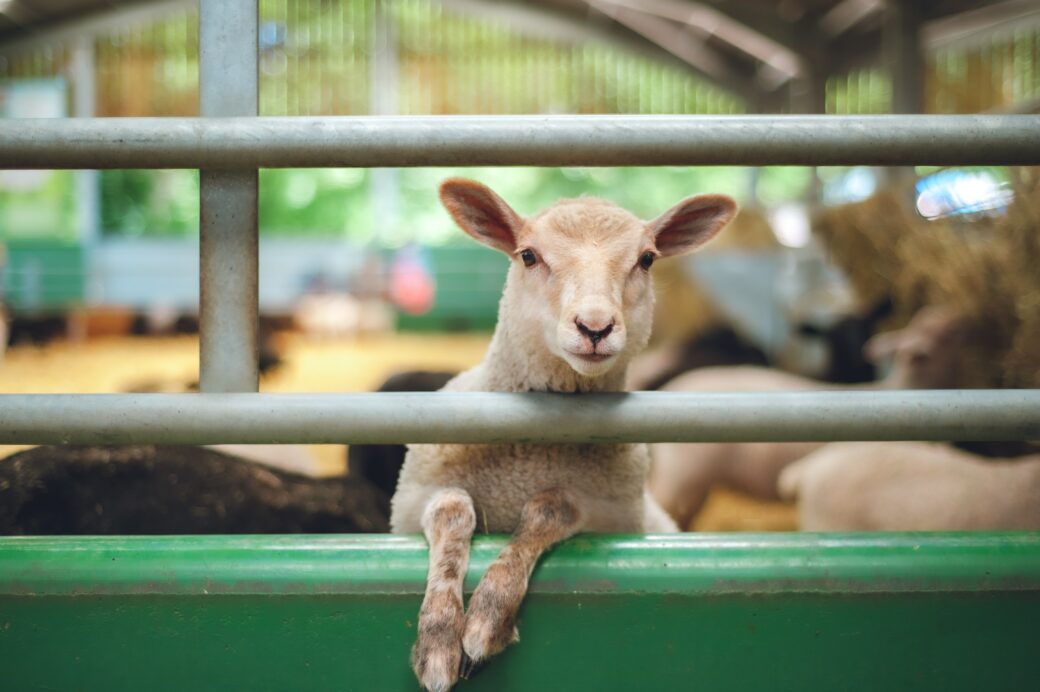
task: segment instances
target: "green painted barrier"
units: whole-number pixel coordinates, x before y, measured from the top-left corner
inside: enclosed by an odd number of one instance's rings
[[[519,623],[521,640],[460,688],[476,690],[982,690],[1034,690],[1040,673],[1036,626],[1040,619],[1040,533],[1003,534],[711,535],[577,537],[556,548],[537,568]],[[417,689],[407,662],[425,575],[426,546],[415,536],[254,536],[242,537],[0,538],[0,663],[4,689],[377,690]],[[470,590],[504,542],[501,536],[476,539],[466,588]]]
[[[19,240],[6,242],[6,266],[0,261],[0,301],[6,302],[12,310],[29,313],[53,311],[62,311],[82,303],[85,295],[86,273],[86,258],[83,246],[55,241],[42,240],[38,241]]]

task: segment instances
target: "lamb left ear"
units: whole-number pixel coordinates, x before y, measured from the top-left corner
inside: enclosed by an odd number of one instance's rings
[[[688,253],[710,241],[721,229],[733,219],[737,210],[736,203],[729,196],[714,194],[706,194],[693,196],[685,199],[649,223],[650,228],[655,238],[655,245],[662,256],[670,256]]]

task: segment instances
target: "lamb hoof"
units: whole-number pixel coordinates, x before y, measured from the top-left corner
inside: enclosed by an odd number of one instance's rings
[[[446,597],[441,599],[434,598],[425,604],[419,618],[418,637],[412,651],[412,667],[421,686],[430,692],[447,692],[457,683],[462,654],[461,640],[464,622],[462,607],[457,598]]]
[[[454,686],[458,679],[460,650],[443,650],[436,651],[431,647],[424,647],[421,643],[417,643],[413,650],[413,669],[422,688],[429,692],[448,692]]]
[[[519,636],[511,618],[504,620],[473,613],[471,607],[471,612],[467,617],[465,633],[462,640],[463,656],[471,660],[473,665],[479,667],[489,658],[501,652],[510,644],[519,640]]]
[[[459,668],[459,679],[468,680],[474,674],[478,672],[484,665],[471,659],[463,650]]]

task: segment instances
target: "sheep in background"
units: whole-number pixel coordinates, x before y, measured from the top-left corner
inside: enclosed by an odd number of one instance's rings
[[[392,502],[391,527],[395,533],[423,531],[430,545],[427,587],[419,615],[412,665],[421,685],[429,690],[447,690],[479,664],[516,640],[515,618],[536,561],[549,547],[579,531],[630,532],[677,529],[644,490],[650,458],[645,444],[526,444],[495,445],[411,445]],[[607,201],[588,198],[564,200],[525,220],[490,189],[473,181],[453,179],[441,185],[440,198],[458,225],[476,240],[504,252],[511,258],[496,330],[483,361],[447,383],[445,391],[548,391],[573,393],[623,390],[627,363],[649,340],[654,299],[649,270],[656,257],[687,253],[711,239],[733,216],[736,206],[727,196],[705,195],[688,198],[647,224]],[[481,579],[464,614],[462,592],[472,535],[478,524],[483,531],[513,532],[513,537]]]
[[[293,312],[293,321],[301,331],[309,336],[320,339],[362,336],[387,332],[393,328],[393,317],[391,309],[384,301],[373,298],[362,299],[348,293],[327,291],[306,294],[300,298]]]
[[[363,479],[345,477],[316,479],[282,471],[203,447],[135,445],[131,446],[41,446],[16,453],[0,461],[0,535],[118,535],[384,532],[388,529],[389,497]]]
[[[320,461],[307,445],[295,444],[217,444],[206,447],[231,456],[258,463],[283,471],[314,477],[323,475]],[[284,347],[271,321],[261,317],[258,330],[258,374],[262,380],[285,363],[283,353]],[[189,382],[181,380],[150,380],[133,383],[124,390],[128,393],[183,393],[199,391],[199,382],[195,380]],[[392,494],[392,489],[386,492]]]
[[[864,347],[877,332],[878,323],[891,315],[894,306],[891,299],[886,297],[880,300],[874,307],[862,314],[852,314],[842,316],[832,323],[826,326],[805,322],[798,325],[797,331],[800,336],[817,339],[825,343],[828,356],[826,370],[818,376],[824,381],[842,383],[858,383],[876,380],[876,362],[867,356]]]
[[[891,370],[883,380],[863,385],[831,385],[775,370],[755,367],[730,367],[706,368],[689,372],[668,383],[662,390],[684,392],[742,392],[869,388],[904,389],[927,389],[950,388],[957,384],[957,364],[968,336],[965,320],[945,308],[929,307],[918,312],[903,330],[876,335],[865,347],[868,357],[877,360],[888,357],[892,360]],[[779,500],[776,483],[780,473],[786,466],[820,447],[820,442],[790,442],[780,443],[746,442],[742,443],[666,443],[652,445],[653,464],[648,484],[651,494],[682,528],[688,528],[715,484],[722,484],[760,499]]]
[[[351,444],[347,451],[347,471],[349,475],[366,479],[391,496],[396,489],[397,481],[406,453],[406,446],[402,444]],[[458,373],[454,372],[428,371],[420,370],[397,373],[389,377],[376,391],[383,392],[427,392],[439,390]]]
[[[984,458],[937,443],[903,442],[865,443],[830,443],[783,470],[779,480],[780,493],[785,499],[798,500],[800,529],[812,531],[894,531],[985,530],[1040,530],[1040,454],[1001,460]]]
[[[764,352],[744,339],[734,330],[727,326],[719,325],[705,330],[693,338],[682,342],[674,342],[649,349],[634,359],[629,368],[626,386],[628,390],[656,390],[683,373],[695,369],[715,366],[750,365],[767,365],[768,361]]]

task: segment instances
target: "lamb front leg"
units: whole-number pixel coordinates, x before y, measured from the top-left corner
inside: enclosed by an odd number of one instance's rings
[[[476,666],[499,652],[518,639],[515,624],[517,613],[527,589],[529,578],[538,559],[550,546],[578,532],[583,518],[578,504],[568,492],[557,487],[537,494],[525,504],[514,536],[491,565],[479,584],[470,600],[463,639],[463,664],[459,675],[467,679]]]
[[[457,680],[462,655],[461,644],[465,619],[463,607],[462,588],[469,561],[470,543],[475,527],[475,513],[471,497],[463,489],[449,488],[434,493],[423,512],[422,527],[430,547],[426,590],[418,620],[418,638],[412,650],[412,667],[421,685],[431,692],[444,692],[452,687]]]

